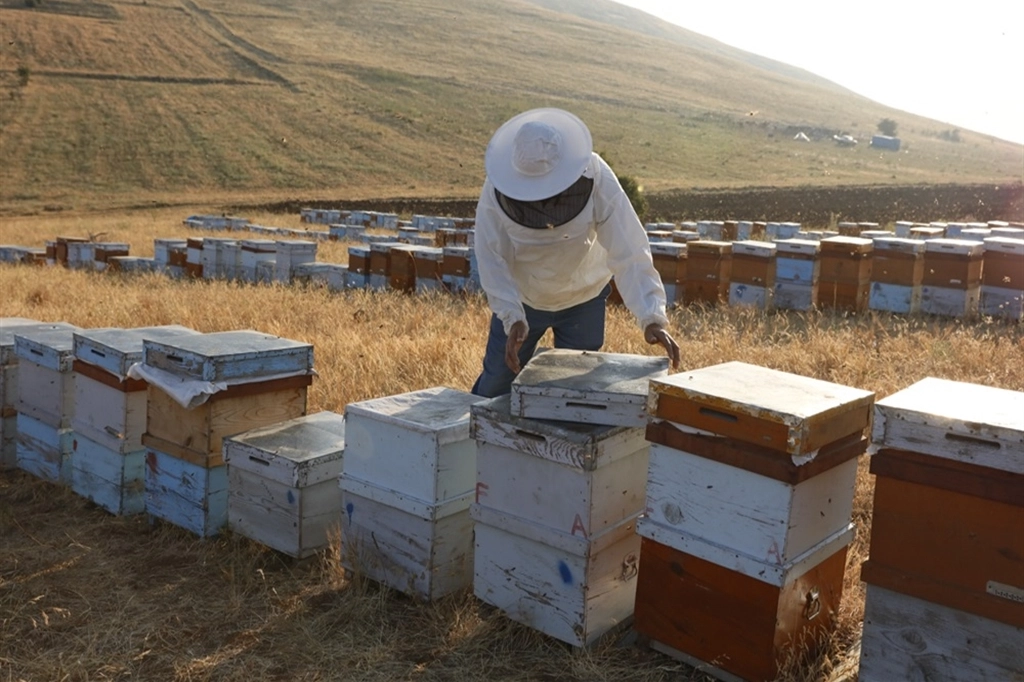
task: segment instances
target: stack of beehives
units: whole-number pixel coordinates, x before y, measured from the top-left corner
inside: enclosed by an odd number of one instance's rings
[[[633,613],[639,546],[635,520],[643,510],[648,448],[644,435],[647,380],[667,373],[667,359],[615,354],[552,350],[536,355],[515,380],[512,394],[473,406],[472,433],[479,446],[476,502],[470,509],[475,522],[474,591],[479,599],[502,610],[510,618],[572,645],[584,647],[630,620]]]
[[[473,576],[473,537],[469,509],[475,490],[477,445],[469,436],[470,408],[482,398],[455,389],[440,387],[349,404],[345,411],[345,456],[339,483],[342,493],[342,566],[416,598],[431,600],[468,586]]]
[[[651,445],[645,514],[637,525],[643,539],[634,626],[657,649],[725,679],[773,680],[786,656],[812,648],[834,627],[842,593],[847,549],[854,535],[851,519],[858,458],[868,444],[862,433],[869,422],[873,393],[738,362],[731,362],[651,380],[648,435]]]
[[[146,430],[141,440],[146,447],[145,488],[147,513],[190,530],[203,537],[216,534],[227,521],[227,474],[222,448],[224,437],[306,415],[307,391],[313,377],[313,349],[312,345],[248,330],[144,340],[143,364],[135,366],[131,375],[148,380]]]
[[[129,329],[78,330],[73,333],[73,379],[75,408],[70,423],[73,430],[73,451],[69,481],[73,491],[114,514],[141,513],[145,507],[143,474],[145,455],[142,437],[146,427],[147,399],[145,381],[128,377],[131,366],[142,361],[144,339],[164,340],[199,332],[180,326],[170,326]]]
[[[973,681],[1019,679],[1024,665],[1024,396],[1022,392],[932,378],[927,378],[876,403],[872,442],[881,448],[870,463],[875,479],[869,560],[862,566],[861,577],[867,584],[859,678],[865,682],[936,679]]]

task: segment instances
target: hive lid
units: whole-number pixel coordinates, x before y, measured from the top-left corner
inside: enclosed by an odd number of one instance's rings
[[[14,329],[14,353],[21,360],[26,360],[58,372],[65,372],[70,370],[73,357],[73,332],[79,329],[70,325],[53,329],[54,325],[42,328],[26,327]]]
[[[872,392],[741,362],[729,362],[652,380],[648,406],[649,414],[687,427],[752,443],[791,454],[807,454],[851,434],[860,432],[868,425],[874,396]]]
[[[251,330],[241,330],[175,337],[168,340],[145,339],[144,344],[144,364],[184,377],[208,381],[223,381],[242,378],[256,378],[310,372],[313,366],[313,345]]]
[[[535,354],[512,383],[510,408],[513,414],[523,417],[619,426],[642,426],[646,424],[645,407],[650,379],[667,375],[669,360],[665,357],[652,357],[637,355],[561,349],[553,349]]]
[[[73,352],[76,359],[101,368],[121,379],[125,378],[131,365],[143,361],[144,339],[169,339],[188,334],[195,335],[200,333],[180,325],[159,326],[125,329],[116,329],[79,330],[73,333]]]
[[[261,427],[224,439],[223,444],[224,461],[232,467],[252,472],[269,479],[276,480],[293,487],[302,487],[340,476],[345,442],[345,423],[343,415],[325,411]]]
[[[1024,392],[929,377],[877,402],[874,409],[875,417],[872,430],[872,443],[877,446],[903,449],[1024,474]]]
[[[467,437],[470,420],[470,407],[487,399],[466,392],[446,387],[434,387],[417,391],[348,404],[345,409],[346,416],[355,415],[401,426],[411,431],[437,433],[439,440],[455,440]]]
[[[39,331],[69,329],[73,330],[78,328],[64,322],[49,323],[24,318],[9,317],[0,319],[0,366],[16,362],[17,358],[14,351],[15,347],[15,334],[27,331]]]

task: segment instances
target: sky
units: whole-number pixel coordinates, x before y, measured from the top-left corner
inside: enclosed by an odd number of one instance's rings
[[[751,0],[617,0],[690,30],[753,53],[805,69],[882,104],[962,128],[1024,144],[1024,0],[953,0],[947,4],[906,0],[860,0],[856,2],[777,0],[755,2]]]

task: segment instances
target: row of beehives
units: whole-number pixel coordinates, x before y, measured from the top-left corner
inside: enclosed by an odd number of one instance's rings
[[[980,314],[1019,320],[1024,316],[1024,240],[992,235],[981,241],[934,238],[899,238],[886,231],[864,231],[861,237],[831,236],[819,240],[798,238],[761,241],[722,242],[710,240],[653,241],[650,248],[670,302],[686,305],[697,303],[789,309],[838,308],[860,312],[870,309],[906,314],[921,313],[967,318]],[[146,261],[154,269],[177,275],[259,282],[304,282],[339,290],[347,288],[394,289],[407,292],[480,290],[471,231],[461,231],[468,244],[432,248],[406,243],[401,235],[362,235],[367,244],[350,246],[348,265],[316,262],[317,242],[294,240],[200,238],[155,240],[153,260],[111,256],[107,245],[58,237],[52,248],[54,260],[76,267],[124,269]]]
[[[356,227],[390,229],[412,228],[424,232],[432,232],[440,228],[461,229],[470,229],[475,221],[469,218],[415,214],[408,220],[401,220],[397,214],[365,210],[353,210],[302,208],[300,212],[300,222],[342,227]],[[245,218],[222,215],[192,215],[183,220],[184,225],[192,228],[212,230],[236,230],[251,229],[256,226]]]
[[[917,223],[906,221],[895,221],[892,231],[881,229],[877,222],[839,222],[834,230],[806,230],[797,222],[723,221],[695,221],[646,223],[645,228],[652,237],[652,241],[689,241],[697,238],[715,241],[743,241],[753,239],[773,241],[792,238],[819,239],[831,236],[861,236],[871,238],[879,236],[920,239],[953,238],[980,241],[991,236],[1024,238],[1024,225],[1005,221],[973,222],[945,222]]]
[[[327,546],[329,528],[341,522],[343,565],[398,590],[429,600],[466,587],[513,619],[580,647],[629,622],[658,649],[726,679],[772,680],[782,658],[826,639],[837,619],[849,545],[857,461],[867,445],[863,433],[874,411],[872,472],[878,476],[871,544],[861,679],[910,679],[936,669],[956,670],[955,679],[1001,679],[1024,664],[1020,647],[1005,646],[1024,635],[1022,564],[1024,552],[1024,403],[1023,393],[928,379],[874,405],[871,393],[736,362],[665,376],[665,359],[551,350],[532,359],[507,396],[489,401],[452,389],[438,388],[350,404],[343,417],[329,412],[303,418],[312,348],[250,332],[204,335],[165,329],[71,331],[75,393],[106,386],[105,402],[120,392],[145,395],[143,449],[135,466],[122,446],[120,485],[107,482],[112,459],[88,441],[96,420],[77,414],[70,437],[80,444],[66,453],[73,488],[82,471],[94,474],[81,492],[117,514],[141,510],[125,501],[142,498],[147,512],[205,536],[226,526],[282,552],[301,557]],[[161,373],[226,385],[189,411],[161,391]],[[24,330],[15,341],[22,381],[40,379],[36,351],[56,346],[50,330]],[[19,440],[18,466],[59,481],[60,470],[43,470],[20,446],[36,442],[37,425]],[[128,346],[144,360],[125,384],[100,375],[124,372]],[[972,555],[969,563],[943,561],[949,551]],[[102,503],[110,490],[120,491],[120,509]],[[104,429],[109,436],[134,432],[115,422]]]
[[[1020,320],[1024,314],[1024,239],[989,237],[982,242],[938,238],[925,240],[898,238],[889,234],[872,238],[837,236],[816,240],[794,238],[767,242],[752,240],[738,242],[700,241],[651,243],[652,256],[663,281],[669,301],[688,305],[696,303],[803,310],[836,308],[860,312],[870,309],[906,314],[922,313],[966,318],[982,314]]]

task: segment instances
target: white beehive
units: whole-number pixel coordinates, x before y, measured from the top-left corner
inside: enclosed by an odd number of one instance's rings
[[[223,440],[224,460],[228,467],[228,524],[234,531],[292,557],[304,558],[328,546],[330,529],[339,526],[342,507],[338,482],[342,469],[345,433],[344,416],[331,412],[321,412],[242,433]]]
[[[75,411],[70,422],[74,432],[74,455],[71,462],[71,486],[74,491],[114,514],[138,513],[144,509],[144,449],[142,438],[146,428],[147,406],[147,383],[141,380],[128,378],[129,367],[143,360],[143,344],[145,338],[166,339],[199,332],[177,325],[130,329],[79,330],[73,334]]]
[[[14,331],[15,353],[18,358],[18,395],[17,410],[54,428],[69,428],[74,411],[74,380],[72,372],[73,352],[73,333],[78,328],[71,327],[60,329],[39,329],[25,328]]]
[[[471,509],[475,523],[474,592],[478,598],[501,609],[508,617],[575,646],[586,646],[631,616],[640,539],[635,533],[635,519],[643,510],[648,451],[643,429],[527,419],[512,415],[509,395],[474,406],[472,433],[478,444],[476,503]]]
[[[647,423],[646,404],[649,379],[667,375],[668,358],[560,349],[551,349],[533,356],[512,382],[510,404],[512,414],[522,417],[614,426],[642,427]]]
[[[316,242],[304,240],[281,240],[277,242],[275,281],[283,283],[290,283],[294,269],[298,265],[315,262],[318,246]]]
[[[249,282],[258,282],[257,273],[258,264],[266,262],[274,263],[276,258],[276,242],[268,239],[252,239],[239,241],[239,247],[240,279]]]
[[[75,329],[65,323],[46,323],[24,318],[7,317],[0,319],[0,471],[16,468],[17,409],[18,397],[18,358],[15,352],[15,342],[14,335],[16,331],[31,329],[36,330],[44,330]]]
[[[16,461],[17,467],[37,477],[47,481],[66,485],[70,482],[73,433],[70,428],[57,428],[32,417],[25,413],[19,412],[16,417],[17,425]]]
[[[340,482],[343,499],[343,565],[388,586],[420,598],[433,599],[468,585],[472,575],[472,526],[468,513],[476,482],[476,443],[469,437],[470,407],[483,398],[449,388],[439,387],[351,404],[346,407],[345,459]]]

